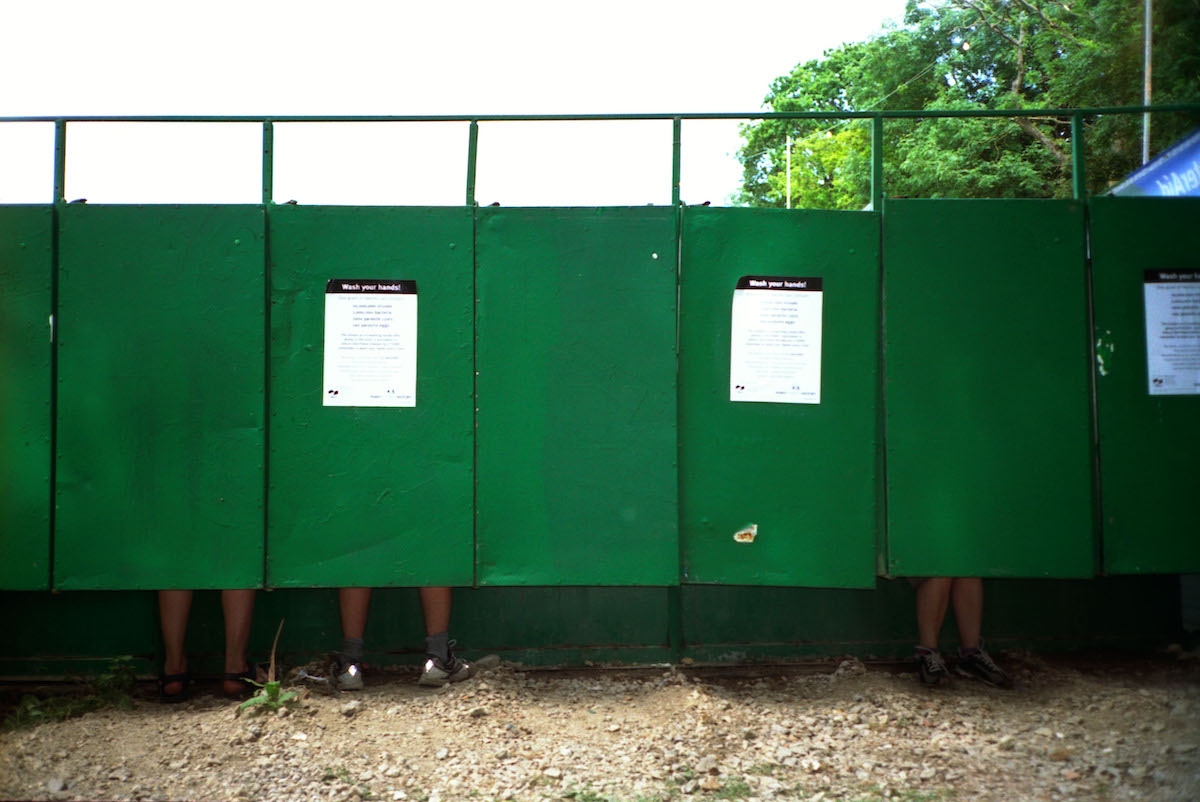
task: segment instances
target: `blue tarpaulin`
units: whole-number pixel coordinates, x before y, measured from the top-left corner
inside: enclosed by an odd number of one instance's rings
[[[1127,196],[1200,196],[1200,129],[1197,129],[1154,158],[1111,190],[1109,194]]]

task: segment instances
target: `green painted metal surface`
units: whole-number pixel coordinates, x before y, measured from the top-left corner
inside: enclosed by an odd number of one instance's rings
[[[880,495],[878,419],[879,281],[879,217],[878,213],[684,208],[680,302],[680,363],[679,424],[681,549],[684,582],[872,588],[875,580],[875,548]],[[745,275],[819,277],[823,283],[819,405],[730,401],[732,299],[738,279]],[[753,543],[736,543],[732,534],[753,523],[758,527]]]
[[[880,580],[873,590],[695,585],[681,587],[683,649],[677,653],[666,644],[669,587],[471,588],[456,590],[451,631],[466,658],[491,652],[531,666],[660,663],[690,657],[699,662],[737,663],[851,655],[908,658],[915,638],[914,595],[907,582]],[[1159,650],[1181,637],[1178,581],[1166,576],[1126,576],[1084,580],[986,580],[984,632],[992,649],[1020,648],[1051,652],[1104,648]],[[0,644],[0,678],[100,671],[111,657],[132,654],[143,672],[156,673],[161,659],[155,594],[146,591],[49,593],[0,591],[0,618],[9,623]],[[251,659],[266,659],[280,619],[286,619],[278,655],[293,666],[340,645],[336,591],[329,589],[285,589],[258,594],[249,646]],[[414,588],[389,588],[375,592],[365,639],[369,666],[415,666],[424,653],[420,605]],[[196,593],[187,635],[192,670],[216,678],[222,670],[223,633],[218,592]],[[947,650],[958,644],[950,615],[942,636]],[[380,674],[368,674],[368,682],[380,681]]]
[[[662,585],[678,583],[676,436],[676,241],[674,208],[650,207],[601,209],[479,209],[477,224],[477,580],[488,585]]]
[[[1149,386],[1144,270],[1200,271],[1195,232],[1200,215],[1200,198],[1093,198],[1090,208],[1094,315],[1097,355],[1096,387],[1099,441],[1104,569],[1107,573],[1200,572],[1200,395],[1151,395]],[[1192,326],[1199,324],[1192,310]]]
[[[473,506],[473,221],[470,209],[312,207],[283,205],[270,209],[271,295],[270,470],[267,572],[271,586],[473,584]],[[415,407],[326,407],[322,403],[326,281],[334,277],[415,280],[417,284],[417,362]]]
[[[260,207],[231,206],[137,207],[67,205],[60,210],[56,506],[54,584],[58,589],[209,587],[255,587],[262,583],[264,532],[263,510],[265,337],[264,218]]]
[[[1073,201],[995,201],[901,200],[886,203],[884,218],[885,380],[887,455],[888,571],[894,575],[965,575],[1025,577],[1080,577],[1094,574],[1094,501],[1091,444],[1089,356],[1083,206]]]
[[[52,308],[52,257],[53,211],[49,206],[0,206],[0,589],[19,590],[48,589],[50,580],[51,350],[49,319]]]

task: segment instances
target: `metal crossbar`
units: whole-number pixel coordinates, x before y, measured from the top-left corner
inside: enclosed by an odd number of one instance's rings
[[[883,124],[885,120],[963,118],[998,118],[1021,119],[1031,115],[1063,117],[1071,119],[1072,178],[1074,199],[1086,199],[1084,140],[1085,119],[1102,115],[1186,112],[1200,113],[1200,103],[1100,107],[1072,109],[984,109],[978,110],[946,109],[834,112],[811,111],[771,112],[593,114],[438,115],[315,115],[73,116],[26,116],[0,117],[0,123],[53,123],[55,127],[54,170],[54,203],[65,203],[66,149],[67,124],[73,123],[255,123],[263,126],[262,203],[273,203],[274,146],[274,123],[468,123],[470,127],[467,159],[466,206],[474,206],[479,123],[484,122],[547,122],[672,121],[672,205],[680,204],[681,134],[682,122],[686,120],[870,120],[872,127],[871,201],[874,209],[880,208],[883,200]]]

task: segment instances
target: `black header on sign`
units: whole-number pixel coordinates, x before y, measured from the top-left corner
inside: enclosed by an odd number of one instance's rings
[[[1200,270],[1144,270],[1144,279],[1145,283],[1168,283],[1191,282],[1200,282]]]
[[[822,277],[747,276],[743,276],[737,282],[736,289],[741,290],[753,289],[791,291],[822,291]]]
[[[340,293],[360,294],[365,293],[402,294],[417,294],[417,285],[415,280],[356,279],[334,279],[327,280],[325,294]]]

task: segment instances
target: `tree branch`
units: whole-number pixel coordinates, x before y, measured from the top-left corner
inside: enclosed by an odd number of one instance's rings
[[[1035,5],[1027,0],[1016,0],[1022,5],[1034,13],[1049,25],[1054,26],[1055,24],[1053,20],[1045,14],[1040,5]]]
[[[1023,85],[1026,70],[1025,61],[1025,48],[1024,46],[1026,29],[1024,20],[1022,19],[1019,30],[1019,40],[1016,42],[1017,54],[1014,77],[1010,88],[1013,95],[1020,97],[1020,90]]]
[[[981,8],[972,0],[954,0],[961,7],[969,9],[979,14],[981,21],[990,29],[999,36],[1014,45],[1019,47],[1023,44],[1012,37],[1000,26],[992,22],[985,10]]]
[[[1061,167],[1066,167],[1070,159],[1070,154],[1049,136],[1035,125],[1029,118],[1023,117],[1013,119],[1021,130],[1036,140],[1045,147],[1056,160]]]

